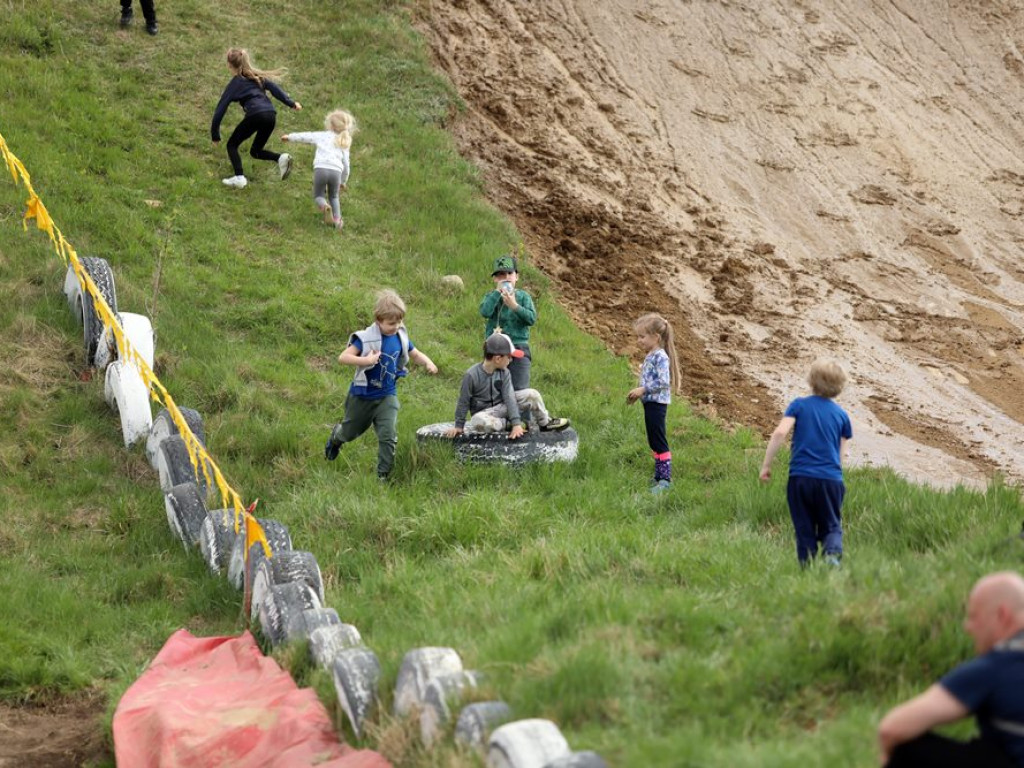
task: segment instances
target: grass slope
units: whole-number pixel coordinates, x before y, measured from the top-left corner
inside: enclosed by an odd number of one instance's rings
[[[979,574],[1021,562],[1014,534],[1023,515],[1017,490],[995,484],[986,492],[938,493],[908,485],[887,472],[850,472],[846,510],[848,559],[842,572],[797,570],[781,478],[765,489],[755,481],[763,445],[746,430],[724,431],[678,402],[669,412],[677,485],[660,500],[645,493],[649,465],[639,411],[623,405],[634,378],[626,363],[571,326],[541,275],[527,268],[523,278],[540,308],[534,380],[554,412],[571,416],[583,437],[577,463],[515,470],[461,465],[443,450],[416,446],[414,427],[450,417],[461,372],[475,361],[483,327],[476,309],[492,258],[517,240],[511,225],[483,203],[479,175],[456,155],[443,124],[460,105],[448,86],[434,75],[402,2],[287,3],[280,0],[164,3],[159,38],[116,30],[117,4],[7,1],[0,4],[0,131],[27,166],[50,212],[81,255],[103,255],[114,265],[121,310],[147,313],[158,331],[157,372],[179,402],[203,413],[211,450],[233,485],[290,528],[297,546],[316,553],[334,606],[380,656],[389,690],[404,652],[419,645],[452,645],[521,716],[552,717],[577,749],[594,749],[619,766],[854,766],[873,760],[873,725],[883,708],[921,687],[970,651],[959,625],[962,597]],[[59,293],[64,271],[43,236],[18,232],[24,190],[0,183],[0,575],[0,698],[26,702],[94,686],[117,698],[176,626],[208,634],[240,631],[239,596],[171,541],[156,480],[139,449],[125,452],[98,380],[87,380],[79,334]],[[318,224],[307,195],[312,149],[296,147],[296,174],[284,184],[262,163],[241,194],[221,188],[227,157],[208,141],[209,116],[227,77],[222,53],[229,44],[250,47],[259,67],[289,66],[286,87],[307,109],[279,112],[278,132],[316,129],[330,107],[347,106],[360,119],[342,237]],[[411,337],[443,370],[435,379],[418,370],[401,384],[400,440],[394,485],[381,488],[374,477],[375,442],[370,434],[328,465],[320,453],[327,429],[339,417],[350,374],[332,363],[351,330],[368,325],[375,288],[393,286],[407,299]],[[425,756],[401,725],[383,719],[368,738],[402,766],[475,765],[475,758],[446,750]],[[293,656],[284,660],[333,707],[331,681]],[[441,294],[438,277],[458,272],[470,286],[464,295]]]

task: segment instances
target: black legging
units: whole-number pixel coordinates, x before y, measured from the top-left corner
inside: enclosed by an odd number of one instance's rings
[[[153,0],[140,0],[141,8],[147,24],[156,24],[156,18]],[[132,0],[121,0],[122,11],[127,12],[131,11],[132,5]]]
[[[227,143],[227,150],[235,175],[240,176],[244,175],[242,163],[238,150],[239,145],[255,134],[249,153],[252,158],[276,162],[281,156],[277,153],[265,150],[264,146],[270,137],[276,125],[276,111],[263,111],[254,114],[246,115],[233,132]]]

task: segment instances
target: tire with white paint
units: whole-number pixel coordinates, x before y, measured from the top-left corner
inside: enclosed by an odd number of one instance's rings
[[[161,489],[166,492],[175,485],[185,482],[195,482],[204,494],[209,490],[206,476],[202,469],[202,463],[194,468],[183,438],[179,434],[167,438],[161,442],[158,454],[157,470],[160,480]]]
[[[403,717],[411,714],[413,710],[421,705],[427,684],[431,678],[442,675],[455,674],[463,671],[462,659],[454,649],[446,647],[422,647],[409,651],[404,657],[398,673],[394,694],[393,710],[396,716]]]
[[[104,325],[103,320],[97,312],[93,298],[84,288],[81,293],[83,334],[86,353],[86,363],[91,367],[94,363],[95,354]],[[97,257],[81,257],[80,260],[84,269],[96,285],[112,313],[117,313],[117,305],[116,292],[113,274],[109,264],[105,259]]]
[[[304,611],[291,619],[285,630],[286,637],[288,642],[297,642],[309,639],[311,633],[316,629],[340,625],[341,621],[335,609],[328,607],[321,608]]]
[[[155,335],[149,318],[135,313],[121,312],[116,315],[119,321],[123,333],[132,347],[152,370],[154,364],[155,342]],[[120,358],[113,330],[109,325],[105,325],[99,341],[94,358],[95,366],[98,370],[105,370],[108,365]]]
[[[205,496],[194,482],[187,482],[173,486],[165,495],[165,508],[169,526],[178,539],[182,542],[186,549],[190,550],[199,543],[202,528],[207,516],[207,509],[205,503]]]
[[[309,642],[310,654],[314,661],[320,668],[329,669],[336,655],[342,650],[363,645],[361,636],[357,628],[349,624],[340,623],[336,625],[322,626],[311,630],[309,634]]]
[[[154,469],[158,469],[159,451],[160,444],[168,437],[179,434],[179,429],[171,418],[167,408],[160,410],[153,419],[146,445],[146,453],[150,464]],[[206,446],[205,432],[201,415],[191,408],[179,407],[180,412],[187,426],[200,443]]]
[[[228,562],[228,579],[236,589],[243,589],[246,575],[245,566],[245,538],[244,522],[240,533],[234,540]],[[256,519],[263,530],[272,554],[283,552],[292,549],[292,543],[287,527],[274,519]],[[260,559],[264,557],[263,548],[259,542],[255,542],[251,546],[249,561],[249,570],[250,576],[254,575],[254,570]]]
[[[542,768],[555,759],[566,757],[572,754],[567,741],[553,722],[542,719],[527,719],[504,724],[492,733],[488,743],[487,762],[488,768]]]
[[[457,673],[437,676],[430,679],[425,690],[420,712],[420,730],[422,743],[429,748],[433,746],[441,736],[446,725],[451,720],[453,706],[459,703],[465,691],[477,687],[479,683],[479,674],[473,671],[464,671]]]
[[[72,266],[69,264],[66,273],[63,290],[70,312],[79,326],[81,326],[83,321],[82,312],[82,291],[77,274]]]
[[[331,664],[331,671],[339,703],[348,718],[356,737],[361,736],[364,723],[371,715],[379,700],[379,684],[381,673],[379,661],[372,651],[364,647],[354,647],[341,650],[335,656]]]
[[[504,701],[489,701],[472,703],[463,708],[456,723],[454,736],[455,740],[466,745],[482,751],[486,748],[488,738],[492,730],[512,719],[512,713],[510,708]]]
[[[546,764],[543,768],[608,768],[607,762],[597,753],[592,751],[585,751],[581,752],[575,752],[568,756],[556,759]]]
[[[152,416],[150,392],[135,364],[117,360],[107,366],[105,374],[105,400],[119,415],[124,446],[129,447],[144,438],[148,438],[152,424]]]
[[[416,431],[417,440],[422,443],[449,443],[463,461],[517,465],[536,462],[570,462],[576,459],[578,452],[578,433],[571,427],[558,431],[530,431],[515,440],[509,440],[507,433],[465,434],[455,437],[448,437],[445,433],[455,425],[451,421],[423,426]]]
[[[318,598],[309,586],[301,582],[272,585],[259,607],[259,621],[262,634],[276,648],[287,640],[286,628],[295,616],[306,610],[322,607]]]
[[[234,509],[209,510],[204,520],[200,531],[199,546],[204,560],[212,573],[219,574],[227,567],[231,551],[236,537],[234,513]]]
[[[259,557],[253,571],[251,599],[251,617],[255,618],[260,603],[271,586],[296,581],[304,582],[313,589],[320,603],[324,602],[323,584],[320,569],[313,553],[302,551],[286,550],[273,553],[273,558]]]

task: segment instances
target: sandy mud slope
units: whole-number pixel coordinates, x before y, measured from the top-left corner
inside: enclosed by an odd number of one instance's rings
[[[855,418],[854,461],[890,465],[909,476],[941,485],[981,480],[997,468],[1016,481],[1024,479],[1024,369],[1021,362],[1024,321],[1024,3],[993,0],[859,0],[845,3],[787,0],[749,2],[681,0],[432,0],[422,23],[439,65],[447,72],[470,108],[454,127],[464,152],[482,166],[493,200],[520,225],[539,264],[559,284],[564,303],[582,325],[627,352],[629,321],[642,310],[661,309],[680,325],[687,391],[728,419],[766,428],[787,399],[800,393],[807,364],[820,353],[836,356],[855,377],[842,402]]]

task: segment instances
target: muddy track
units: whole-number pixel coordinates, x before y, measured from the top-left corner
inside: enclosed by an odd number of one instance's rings
[[[1019,481],[1024,475],[1020,422],[1024,419],[1024,275],[1018,249],[1024,241],[1024,168],[1017,156],[1024,139],[1018,107],[1024,94],[1024,16],[1014,4],[994,2],[862,2],[840,9],[784,0],[753,4],[632,0],[454,0],[427,3],[421,24],[437,60],[468,106],[452,127],[463,152],[481,167],[491,199],[518,224],[536,264],[556,281],[562,301],[580,325],[627,353],[631,319],[651,309],[668,315],[677,329],[686,392],[725,419],[767,430],[787,400],[799,394],[809,360],[822,353],[837,357],[854,377],[842,401],[854,417],[857,462],[891,465],[913,477],[944,485],[982,481],[996,469]]]

